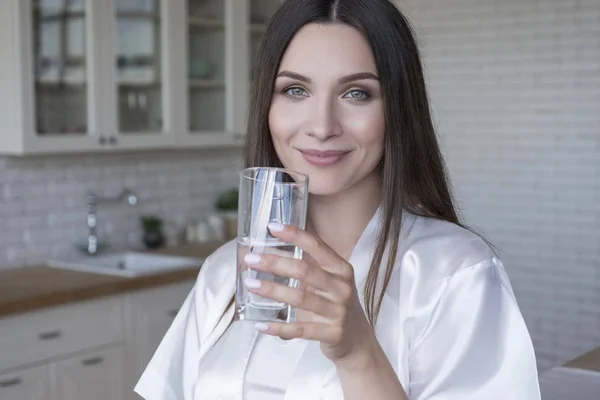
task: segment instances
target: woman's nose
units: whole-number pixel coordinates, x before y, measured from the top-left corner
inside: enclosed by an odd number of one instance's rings
[[[307,131],[308,135],[322,141],[341,135],[342,130],[334,102],[328,99],[323,99],[319,101],[315,101],[315,106],[309,119],[310,121]]]

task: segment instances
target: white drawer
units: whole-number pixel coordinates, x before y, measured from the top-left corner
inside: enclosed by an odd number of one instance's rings
[[[49,375],[47,366],[34,368],[3,375],[0,375],[0,399],[5,400],[45,400],[49,399]]]
[[[0,372],[26,364],[68,354],[88,348],[124,339],[123,316],[123,299],[119,296],[74,303],[7,317],[0,319]]]
[[[91,353],[83,354],[59,361],[50,365],[51,400],[123,400],[125,396],[124,390],[125,360],[124,346],[118,345]]]

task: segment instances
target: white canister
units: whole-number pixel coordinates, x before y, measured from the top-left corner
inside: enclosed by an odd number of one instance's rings
[[[212,232],[214,240],[223,240],[225,236],[224,228],[224,224],[223,219],[218,215],[214,214],[209,216],[207,220]]]
[[[197,221],[193,220],[189,220],[186,226],[185,237],[185,239],[187,243],[193,243],[197,241]]]
[[[204,221],[199,221],[196,227],[196,241],[202,243],[208,242],[212,240],[211,230],[210,227],[208,223]]]

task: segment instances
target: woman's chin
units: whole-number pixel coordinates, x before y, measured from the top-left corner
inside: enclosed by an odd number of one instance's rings
[[[333,182],[326,181],[312,180],[314,181],[309,180],[309,194],[313,196],[328,196],[335,195],[343,190],[338,181],[337,183]]]

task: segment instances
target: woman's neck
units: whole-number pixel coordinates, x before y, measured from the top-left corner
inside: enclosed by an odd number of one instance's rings
[[[319,237],[341,256],[348,261],[354,248],[360,237],[379,206],[381,199],[381,180],[378,173],[373,173],[355,185],[340,193],[329,196],[319,196],[311,195],[308,206],[307,225],[307,230]]]

